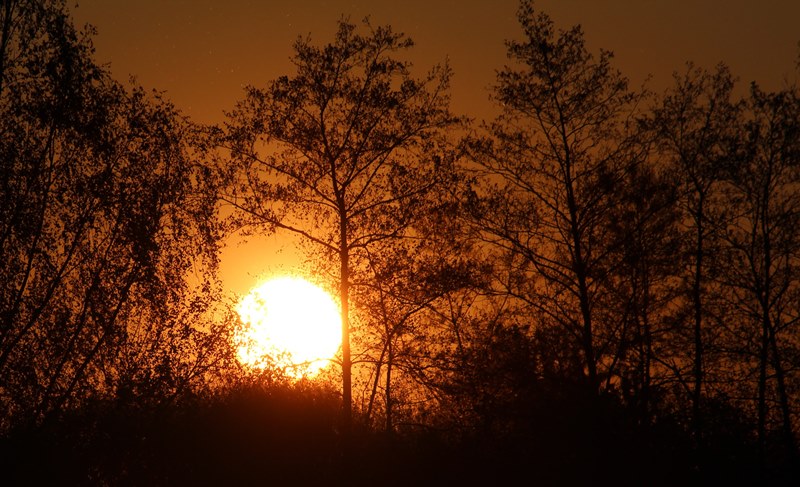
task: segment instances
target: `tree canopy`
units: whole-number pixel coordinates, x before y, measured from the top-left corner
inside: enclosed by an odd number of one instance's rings
[[[316,250],[322,268],[328,268],[337,289],[342,312],[342,376],[345,425],[350,423],[351,397],[350,304],[351,284],[370,280],[371,250],[386,241],[408,238],[416,220],[429,202],[429,194],[448,179],[450,159],[444,132],[460,123],[449,111],[449,67],[439,64],[420,79],[412,76],[411,63],[398,56],[413,46],[413,41],[387,27],[374,27],[365,20],[362,35],[350,21],[340,19],[334,42],[317,47],[303,37],[294,44],[296,74],[275,79],[264,89],[249,87],[244,98],[230,115],[219,139],[227,154],[219,163],[228,180],[222,198],[235,208],[232,225],[260,228],[264,231],[284,230],[298,235]]]

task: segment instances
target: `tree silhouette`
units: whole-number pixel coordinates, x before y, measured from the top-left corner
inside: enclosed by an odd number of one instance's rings
[[[553,23],[546,14],[534,11],[532,2],[522,1],[518,16],[526,37],[523,42],[508,42],[508,56],[518,64],[499,71],[495,95],[504,112],[488,129],[492,137],[471,142],[474,157],[486,176],[479,191],[486,199],[475,207],[475,217],[486,241],[506,253],[510,276],[503,284],[507,292],[523,301],[529,312],[541,315],[573,338],[580,369],[584,370],[588,389],[597,392],[607,371],[597,371],[614,333],[614,316],[600,317],[609,307],[608,275],[614,269],[615,243],[609,240],[607,217],[628,168],[642,159],[625,135],[625,120],[632,115],[636,98],[627,88],[627,82],[610,64],[611,54],[602,50],[597,61],[586,49],[580,27],[556,33]]]
[[[788,451],[796,455],[787,374],[787,356],[795,356],[798,333],[797,297],[800,284],[800,271],[797,260],[800,249],[800,197],[797,190],[800,179],[800,102],[796,88],[767,94],[754,84],[746,101],[746,119],[740,129],[741,145],[729,168],[725,188],[725,199],[730,215],[721,233],[726,245],[725,252],[727,264],[722,279],[729,291],[741,329],[736,333],[754,346],[744,346],[756,362],[757,378],[757,433],[762,452],[765,447],[768,423],[768,385],[774,380],[783,441]],[[746,355],[739,360],[742,365],[750,362]]]
[[[663,95],[652,115],[652,126],[656,133],[656,152],[663,158],[662,165],[674,176],[678,189],[676,204],[679,211],[684,215],[681,220],[684,238],[682,254],[686,262],[686,270],[680,276],[683,281],[684,311],[679,314],[686,316],[687,335],[691,346],[691,383],[685,384],[692,401],[692,429],[697,441],[701,441],[703,428],[702,405],[707,372],[714,369],[707,354],[716,346],[710,340],[716,334],[710,329],[719,323],[718,296],[713,284],[719,265],[719,256],[716,230],[721,218],[720,187],[723,171],[731,156],[729,146],[735,130],[739,110],[732,96],[734,80],[727,67],[721,65],[712,73],[689,64],[684,75],[674,74],[675,85]],[[674,363],[675,370],[682,368],[680,364]]]
[[[447,66],[435,66],[424,78],[413,78],[410,63],[394,57],[414,45],[411,40],[387,27],[373,27],[365,20],[366,35],[357,33],[355,24],[340,19],[334,42],[318,47],[302,37],[294,45],[295,76],[278,78],[263,89],[249,87],[245,97],[228,117],[222,144],[230,156],[220,163],[230,182],[224,199],[236,209],[233,225],[270,231],[283,230],[297,235],[316,252],[320,265],[332,265],[341,306],[342,320],[342,380],[344,429],[349,429],[352,416],[351,288],[356,273],[359,281],[368,281],[370,248],[385,241],[405,237],[427,193],[441,181],[449,161],[438,153],[445,147],[442,132],[459,122],[448,110],[448,87],[450,72]]]
[[[147,369],[169,375],[172,362],[156,359],[155,348],[169,345],[176,359],[193,338],[204,344],[182,358],[199,366],[207,345],[218,344],[194,320],[208,308],[213,272],[201,280],[194,304],[183,301],[193,293],[187,274],[204,260],[210,270],[216,265],[213,193],[204,193],[187,149],[190,126],[168,102],[139,88],[125,89],[93,62],[90,38],[74,29],[63,1],[11,1],[0,6],[2,33],[0,104],[0,258],[4,262],[0,274],[0,426],[4,429],[21,422],[38,422],[95,397],[113,397],[126,381],[120,361],[124,355],[136,355],[127,371],[135,375]]]

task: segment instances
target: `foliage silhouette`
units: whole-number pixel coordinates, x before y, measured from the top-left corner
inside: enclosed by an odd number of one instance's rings
[[[366,35],[357,32],[356,25],[340,19],[334,42],[318,47],[302,37],[295,44],[293,61],[298,70],[293,77],[282,76],[263,89],[248,88],[245,98],[230,115],[225,127],[218,132],[218,146],[224,149],[219,166],[227,182],[222,198],[236,210],[230,221],[234,227],[269,232],[280,230],[296,234],[316,252],[316,261],[335,282],[342,311],[342,366],[343,422],[349,428],[352,407],[351,290],[353,282],[369,280],[370,250],[381,243],[406,237],[427,196],[447,172],[446,142],[441,133],[459,122],[448,110],[449,67],[439,64],[420,80],[412,76],[410,62],[394,57],[413,46],[413,41],[387,27],[373,27],[365,20]]]
[[[674,76],[674,87],[667,91],[653,110],[650,126],[656,133],[655,140],[656,152],[668,171],[673,173],[677,188],[676,210],[683,214],[681,221],[683,241],[680,247],[686,269],[681,275],[682,310],[676,317],[678,321],[691,321],[691,326],[679,324],[688,331],[686,339],[692,342],[691,357],[684,361],[693,367],[689,373],[693,380],[685,385],[692,401],[692,429],[697,441],[701,441],[703,428],[702,403],[708,393],[702,393],[707,384],[705,373],[716,368],[710,354],[716,346],[710,328],[719,325],[719,291],[714,285],[720,263],[716,227],[722,217],[720,195],[722,172],[730,157],[729,145],[735,132],[739,108],[732,98],[735,81],[727,68],[722,64],[713,72],[707,72],[690,64],[684,74]]]
[[[508,43],[508,56],[518,63],[499,72],[494,94],[504,113],[487,128],[488,136],[470,141],[473,158],[485,175],[476,189],[483,198],[473,212],[484,239],[506,258],[510,276],[497,284],[522,304],[524,311],[545,317],[539,326],[555,326],[574,339],[576,367],[584,370],[588,389],[599,391],[614,362],[606,353],[617,327],[602,316],[610,305],[609,273],[617,266],[615,247],[620,244],[608,238],[608,218],[626,176],[641,160],[641,150],[627,133],[626,121],[633,117],[637,95],[627,90],[627,80],[610,65],[611,54],[603,50],[597,60],[587,51],[580,27],[556,33],[553,23],[546,14],[534,12],[532,2],[522,2],[519,15],[526,41]]]
[[[169,102],[136,86],[126,89],[93,62],[89,36],[74,29],[63,1],[31,1],[3,2],[0,102],[0,188],[0,258],[4,263],[0,271],[0,431],[20,422],[39,422],[92,399],[123,394],[144,400],[169,400],[198,385],[225,360],[228,348],[222,328],[206,319],[213,302],[217,244],[213,194],[205,190],[187,149],[192,127]],[[189,272],[204,269],[210,273],[189,282]]]

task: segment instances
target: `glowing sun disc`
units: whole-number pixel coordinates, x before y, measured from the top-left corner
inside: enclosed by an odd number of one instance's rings
[[[239,362],[255,367],[264,368],[271,363],[286,368],[288,373],[297,376],[305,374],[313,375],[327,365],[329,359],[335,355],[341,343],[339,308],[328,293],[304,279],[296,277],[280,277],[265,282],[253,288],[237,305],[236,310],[245,326],[237,344]]]

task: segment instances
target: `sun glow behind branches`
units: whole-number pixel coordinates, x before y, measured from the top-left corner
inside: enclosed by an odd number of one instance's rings
[[[338,307],[329,294],[306,280],[296,277],[282,277],[267,281],[255,287],[239,303],[236,308],[244,326],[236,344],[238,357],[241,362],[252,367],[263,368],[272,365],[285,369],[288,374],[297,377],[315,374],[329,363],[329,359],[335,355],[341,343],[340,321]]]

